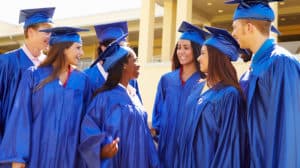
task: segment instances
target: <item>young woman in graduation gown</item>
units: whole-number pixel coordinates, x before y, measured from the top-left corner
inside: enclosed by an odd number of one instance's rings
[[[83,71],[86,73],[89,78],[92,84],[93,88],[93,90],[95,90],[102,87],[102,86],[105,82],[107,78],[107,73],[103,68],[103,63],[105,60],[104,56],[101,54],[105,51],[109,44],[110,44],[125,34],[128,33],[128,26],[126,21],[120,21],[122,22],[117,22],[104,24],[96,25],[94,27],[99,44],[97,48],[97,52],[96,55],[97,59],[91,64],[92,65]],[[137,79],[132,79],[134,80],[130,80],[128,87],[131,91],[133,93],[137,94],[137,95],[140,99],[142,101],[139,89]],[[120,45],[127,45],[126,39],[122,39],[124,40],[120,41]],[[137,78],[138,76],[134,77]]]
[[[50,47],[48,56],[44,62],[38,67],[32,67],[26,71],[22,77],[19,88],[10,118],[8,121],[7,131],[4,137],[1,152],[5,152],[5,157],[1,158],[1,162],[13,162],[13,167],[16,166],[32,168],[45,167],[54,167],[58,168],[65,167],[72,168],[76,167],[80,168],[84,166],[78,151],[80,128],[80,124],[84,115],[88,103],[92,96],[91,88],[86,75],[72,66],[78,64],[79,59],[83,54],[81,37],[76,33],[87,29],[83,29],[68,27],[58,27],[56,28],[44,29],[43,32],[52,33],[49,41]]]
[[[184,105],[188,96],[191,92],[193,87],[201,77],[205,76],[199,72],[199,65],[197,62],[197,58],[200,53],[201,46],[205,39],[208,33],[189,23],[184,21],[178,31],[183,33],[177,43],[173,57],[173,67],[171,72],[165,74],[161,77],[158,85],[153,109],[152,122],[152,133],[158,141],[158,152],[162,167],[168,168],[172,168],[175,161],[176,142],[178,131],[177,131],[180,126],[180,119],[185,112]]]
[[[117,41],[105,50],[103,54],[110,53],[110,57],[107,57],[103,65],[104,69],[109,73],[106,81],[102,87],[96,91],[95,96],[92,102],[89,106],[87,113],[82,122],[81,137],[80,151],[89,167],[94,168],[104,167],[113,168],[125,167],[136,168],[150,168],[159,166],[159,161],[155,147],[147,122],[147,115],[139,98],[131,94],[127,87],[129,81],[138,75],[139,66],[137,63],[137,58],[133,50],[127,47],[117,45]],[[108,154],[103,154],[107,149],[107,145],[113,143],[118,143],[110,148]]]
[[[200,80],[197,86],[193,89],[193,93],[189,96],[185,108],[190,112],[191,116],[186,120],[182,121],[182,128],[177,141],[179,148],[176,154],[176,158],[175,167],[203,168],[216,167],[243,167],[248,165],[247,158],[247,148],[245,108],[245,101],[240,87],[238,82],[236,70],[230,61],[236,61],[238,57],[240,49],[237,43],[226,30],[210,27],[205,27],[213,36],[204,42],[201,50],[201,54],[198,59],[201,71],[207,74],[206,80]]]

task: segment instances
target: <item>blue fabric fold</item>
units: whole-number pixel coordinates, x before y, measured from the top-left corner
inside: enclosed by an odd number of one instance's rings
[[[201,94],[200,93],[203,87],[201,82],[194,90],[196,91],[188,97],[188,101],[185,107],[190,116],[185,115],[182,119],[182,127],[177,142],[179,147],[176,153],[176,158],[175,167],[188,167],[192,168],[207,167],[243,167],[247,166],[247,141],[245,109],[244,103],[242,97],[236,88],[228,86],[220,86],[212,88]]]
[[[85,167],[84,163],[78,152],[80,129],[80,124],[85,113],[86,107],[90,100],[91,96],[91,88],[86,76],[81,72],[74,70],[71,73],[66,87],[60,86],[58,79],[48,83],[40,89],[36,90],[36,86],[52,72],[52,67],[44,67],[42,68],[31,68],[24,73],[21,80],[12,110],[11,115],[7,123],[7,130],[4,135],[1,147],[1,154],[0,161],[4,163],[13,161],[26,163],[26,166],[30,168],[43,167],[46,165],[49,167]]]
[[[286,50],[276,45],[272,40],[268,39],[261,47],[255,55],[250,70],[243,75],[240,80],[241,85],[247,98],[247,111],[248,117],[247,121],[248,127],[251,158],[251,167],[300,167],[300,154],[299,156],[300,147],[298,143],[300,140],[300,106],[299,102],[300,96],[300,90],[299,86],[300,80],[300,66],[299,61]]]
[[[114,89],[103,92],[97,95],[89,106],[88,111],[82,122],[81,131],[81,136],[80,153],[85,160],[89,167],[104,167],[108,168],[113,167],[150,168],[159,166],[159,162],[156,150],[147,123],[147,113],[138,106],[133,103],[130,98],[125,89],[117,85]],[[119,150],[113,158],[105,159],[106,160],[100,159],[101,146],[102,147],[118,137],[120,138],[119,146]]]
[[[177,150],[176,141],[178,135],[178,131],[181,126],[181,115],[186,112],[184,106],[188,97],[192,91],[193,86],[197,83],[200,78],[200,73],[196,72],[182,85],[180,77],[180,70],[178,69],[162,76],[159,82],[157,89],[155,101],[152,116],[152,127],[156,129],[157,132],[159,132],[158,139],[158,152],[162,168],[163,167],[174,167],[175,157],[175,151]]]
[[[0,55],[0,145],[1,147],[1,142],[6,131],[6,125],[7,121],[10,116],[17,92],[18,87],[21,79],[22,73],[31,66],[33,66],[33,64],[26,54],[25,53],[21,48],[14,50],[4,54]],[[0,158],[4,155],[4,151],[0,146]],[[1,162],[0,165],[2,166]]]

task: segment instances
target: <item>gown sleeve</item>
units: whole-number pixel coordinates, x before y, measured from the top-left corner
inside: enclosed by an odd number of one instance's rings
[[[6,118],[3,110],[3,106],[5,94],[5,89],[9,87],[6,87],[9,79],[8,77],[9,75],[7,73],[8,71],[5,64],[6,64],[4,60],[2,59],[0,59],[0,145],[2,139],[4,128],[4,122]],[[5,57],[1,55],[0,55],[0,57]]]
[[[101,147],[105,144],[109,143],[106,137],[106,135],[102,128],[104,123],[103,122],[103,115],[105,108],[105,104],[102,99],[99,99],[96,97],[89,106],[86,114],[84,117],[81,125],[80,142],[79,150],[82,156],[86,162],[87,166],[92,168],[96,167],[100,167],[101,163],[100,156]]]
[[[300,167],[300,159],[299,155],[300,147],[299,143],[300,141],[300,102],[299,104],[300,96],[300,66],[298,61],[294,59],[290,59],[283,57],[279,57],[273,64],[271,69],[270,82],[271,87],[269,99],[269,108],[268,119],[266,125],[266,140],[265,144],[266,152],[266,167],[274,167],[274,165],[281,167]],[[268,138],[273,137],[275,138]]]
[[[217,122],[219,126],[219,132],[216,151],[215,155],[211,163],[212,163],[210,167],[245,167],[246,162],[247,160],[246,156],[247,150],[246,132],[245,105],[240,95],[236,89],[235,92],[231,92],[226,95],[223,99],[223,101],[219,104],[217,109],[221,111],[219,119]]]
[[[32,118],[31,110],[32,108],[32,97],[33,85],[32,70],[27,70],[23,75],[20,82],[13,107],[11,113],[10,117],[9,117],[7,122],[6,129],[0,149],[0,163],[7,163],[14,162],[27,163],[29,159],[30,151],[31,134]]]
[[[154,105],[152,116],[152,126],[159,134],[160,124],[161,115],[162,111],[164,102],[164,91],[163,82],[162,78],[161,78],[158,85]]]
[[[85,87],[84,96],[84,111],[82,115],[82,120],[87,112],[88,108],[91,103],[93,99],[93,95],[94,89],[92,82],[87,78]]]

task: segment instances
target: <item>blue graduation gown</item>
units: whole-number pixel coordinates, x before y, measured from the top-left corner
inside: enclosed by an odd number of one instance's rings
[[[181,115],[186,112],[184,106],[188,97],[192,90],[193,86],[197,83],[200,78],[200,73],[196,72],[183,84],[181,83],[180,74],[180,70],[178,69],[162,76],[159,82],[157,89],[156,97],[152,117],[152,127],[156,129],[159,133],[158,144],[158,152],[162,167],[173,167],[175,159],[176,144],[176,140],[178,135],[177,127],[180,127],[177,125],[181,125]]]
[[[194,121],[195,115],[197,114],[197,110],[195,110],[195,108],[198,102],[198,100],[200,97],[202,90],[204,87],[206,83],[204,82],[200,82],[200,81],[194,85],[191,92],[186,101],[186,104],[184,105],[185,111],[186,112],[181,115],[181,121],[180,119],[181,124],[178,124],[177,131],[178,129],[178,136],[176,140],[177,143],[176,158],[180,156],[177,154],[181,151],[178,150],[180,149],[179,147],[182,140],[179,138],[182,138],[187,130],[186,129],[187,125],[191,125]],[[177,166],[178,162],[175,162],[175,167]]]
[[[84,72],[88,77],[90,80],[91,85],[92,83],[93,90],[95,90],[99,88],[105,83],[105,79],[99,70],[96,64],[95,66],[85,69]]]
[[[132,102],[125,89],[120,86],[116,86],[114,89],[103,92],[97,95],[89,106],[88,111],[82,122],[81,138],[80,151],[89,167],[94,168],[99,168],[99,166],[107,168],[117,167],[140,168],[151,168],[160,166],[156,150],[147,123],[147,113],[141,108]],[[101,147],[118,137],[120,138],[118,153],[112,158],[99,160]]]
[[[247,119],[251,157],[251,167],[300,167],[300,102],[300,66],[298,61],[288,52],[284,49],[276,45],[272,39],[265,40],[265,42],[254,56],[251,65],[251,69],[241,77],[240,82],[247,98]]]
[[[216,167],[245,167],[246,161],[247,146],[246,127],[245,106],[242,97],[236,88],[229,86],[223,86],[219,84],[203,93],[204,94],[200,94],[203,87],[203,83],[199,83],[194,92],[189,97],[185,107],[191,115],[190,117],[186,116],[182,118],[183,122],[182,128],[177,142],[179,147],[178,151],[176,153],[176,158],[175,167],[201,168]]]
[[[97,65],[94,66],[89,68],[84,70],[84,71],[87,75],[89,78],[92,85],[92,87],[94,91],[99,88],[104,84],[106,79],[103,76],[99,70],[97,66]],[[142,101],[139,89],[138,84],[136,79],[132,79],[134,80],[130,80],[129,83],[132,87],[136,89],[136,93],[138,96],[141,102],[143,102]]]
[[[5,131],[5,129],[6,121],[10,114],[14,101],[17,90],[21,77],[21,73],[28,68],[34,64],[31,61],[25,53],[20,47],[19,49],[0,55],[0,143],[1,145],[2,138]],[[1,149],[0,153],[2,153]]]
[[[37,85],[53,71],[52,67],[47,67],[37,68],[32,67],[23,74],[12,111],[7,123],[7,129],[3,139],[1,149],[0,158],[0,162],[22,162],[27,164],[27,167],[37,168],[38,167],[83,167],[84,163],[80,156],[78,151],[80,130],[80,124],[85,113],[85,109],[91,98],[91,88],[87,76],[83,73],[74,69],[70,74],[66,87],[60,86],[58,79],[47,84],[38,90],[34,90]]]

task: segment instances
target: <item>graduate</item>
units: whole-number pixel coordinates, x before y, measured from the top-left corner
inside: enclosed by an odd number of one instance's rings
[[[5,131],[5,127],[7,119],[10,115],[21,76],[21,73],[28,68],[33,65],[38,66],[45,57],[42,51],[48,49],[48,44],[50,33],[40,32],[38,30],[52,27],[52,19],[54,12],[55,8],[52,7],[50,8],[25,9],[20,11],[19,22],[24,23],[23,28],[24,28],[25,44],[18,49],[0,55],[0,120],[0,145]],[[1,156],[2,151],[0,151]]]
[[[176,158],[176,167],[202,168],[215,167],[243,167],[247,166],[247,148],[246,129],[245,102],[241,89],[239,85],[236,70],[230,61],[236,61],[239,55],[240,49],[238,44],[235,40],[226,30],[213,27],[204,27],[213,35],[203,43],[201,54],[198,59],[201,71],[207,75],[206,80],[201,80],[197,87],[189,97],[185,108],[190,111],[191,116],[189,120],[183,123],[178,141],[179,147]]]
[[[94,90],[95,90],[101,87],[104,83],[107,78],[107,73],[103,68],[103,63],[105,59],[102,55],[102,54],[110,43],[111,43],[123,35],[127,33],[128,33],[128,29],[127,22],[114,22],[116,23],[103,24],[99,25],[95,25],[94,28],[96,32],[97,37],[99,41],[99,45],[97,51],[97,58],[88,69],[84,70],[84,71],[89,77],[93,86]],[[140,94],[138,84],[136,79],[133,79],[128,86],[131,91],[131,94],[138,96],[142,101]],[[126,45],[126,39],[124,39],[119,43],[122,45]],[[135,78],[139,77],[137,76],[137,74]],[[110,55],[105,55],[108,56]]]
[[[57,27],[55,28],[43,29],[42,32],[51,33],[50,42],[49,40],[50,48],[47,57],[38,67],[30,67],[22,76],[11,115],[7,123],[7,130],[4,136],[1,148],[1,152],[0,163],[13,163],[13,167],[17,165],[28,168],[47,167],[76,167],[81,168],[85,165],[78,152],[80,129],[80,125],[88,104],[92,96],[91,87],[88,79],[86,75],[73,67],[77,65],[83,53],[81,36],[77,32],[86,31],[89,29],[84,29],[69,27]]]
[[[117,168],[121,167],[140,168],[156,168],[160,165],[154,143],[152,139],[150,131],[147,124],[147,114],[142,104],[138,98],[131,96],[128,89],[129,81],[136,77],[140,67],[137,63],[137,58],[133,50],[128,47],[118,45],[120,40],[126,36],[126,34],[117,40],[106,49],[103,54],[109,54],[103,65],[104,70],[108,72],[108,76],[106,81],[102,87],[96,91],[96,95],[89,107],[87,113],[82,122],[80,151],[83,157],[90,168],[99,168],[99,166],[107,168]],[[114,143],[117,142],[118,146],[109,147],[110,152],[105,153],[108,144]]]
[[[268,2],[281,0],[232,0],[227,2],[230,4],[238,4],[233,16],[233,30],[232,34],[237,40],[241,47],[249,49],[253,54],[250,67],[248,71],[244,73],[240,80],[241,85],[247,98],[247,120],[251,159],[251,167],[300,167],[300,157],[299,153],[300,149],[299,143],[300,139],[300,105],[299,101],[300,97],[300,65],[296,58],[283,48],[277,45],[274,39],[270,38],[271,25],[275,18],[274,13]]]
[[[161,166],[167,168],[174,167],[176,146],[176,141],[178,134],[177,130],[181,127],[181,121],[182,115],[187,115],[184,107],[186,100],[192,89],[199,79],[204,77],[205,75],[200,72],[199,64],[197,62],[197,58],[200,54],[200,50],[203,43],[208,34],[208,33],[189,23],[184,21],[180,26],[179,30],[182,34],[177,43],[173,57],[173,67],[172,71],[163,75],[160,80],[157,89],[152,118],[152,133],[154,136],[158,136],[158,150]]]

